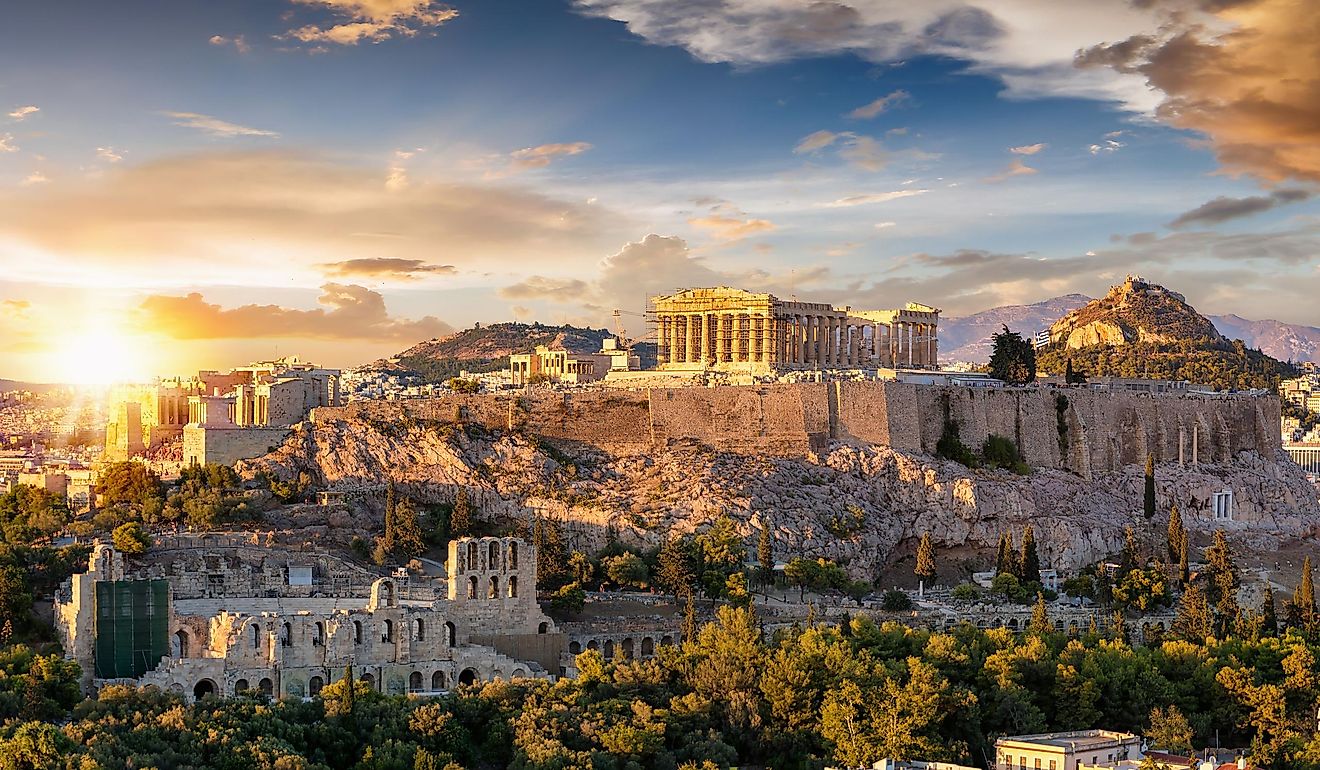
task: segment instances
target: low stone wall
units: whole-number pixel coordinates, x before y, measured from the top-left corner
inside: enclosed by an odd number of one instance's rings
[[[356,402],[346,407],[313,409],[314,423],[353,418],[382,423],[382,427],[411,420],[460,421],[493,429],[518,429],[547,440],[591,445],[619,454],[633,454],[675,441],[694,441],[728,452],[798,458],[824,449],[831,440],[891,446],[899,450],[932,454],[949,421],[957,424],[963,442],[976,449],[990,433],[1012,438],[1032,466],[1066,469],[1085,476],[1143,462],[1152,453],[1157,462],[1222,463],[1247,450],[1272,458],[1280,445],[1279,402],[1275,396],[1118,393],[1081,389],[1023,388],[988,389],[865,381],[651,389],[643,391],[595,390],[571,391],[530,390],[515,394],[453,395],[407,402]]]

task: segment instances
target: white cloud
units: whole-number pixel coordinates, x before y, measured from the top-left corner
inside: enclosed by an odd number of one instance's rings
[[[855,109],[848,113],[847,117],[854,119],[872,119],[892,107],[907,101],[910,97],[909,93],[900,89],[878,98],[871,102]]]
[[[1014,177],[1034,175],[1038,173],[1038,170],[1025,164],[1020,158],[1014,158],[1006,168],[998,174],[987,178],[984,181],[988,183],[994,183],[1001,182]]]
[[[897,223],[892,221],[885,221],[874,224],[874,228],[878,230],[891,228],[897,226]]]
[[[1111,153],[1116,152],[1127,145],[1114,139],[1110,138],[1100,143],[1090,145],[1087,150],[1093,155],[1098,155],[1104,153]]]
[[[246,41],[243,35],[239,35],[231,38],[220,35],[214,35],[209,39],[209,43],[216,46],[228,46],[232,45],[239,54],[246,54],[252,49]]]
[[[930,191],[926,189],[912,189],[878,193],[862,194],[849,196],[821,205],[828,208],[841,208],[882,203],[904,198],[921,195]]]
[[[165,114],[175,119],[174,125],[199,130],[218,137],[227,138],[242,136],[266,137],[275,138],[280,135],[276,132],[248,127],[203,114],[188,112],[166,112]]]
[[[28,186],[47,183],[50,180],[40,171],[33,171],[20,183],[25,186]]]
[[[112,147],[98,147],[96,151],[97,157],[111,163],[118,163],[124,158],[121,152]]]
[[[585,142],[574,142],[570,143],[554,143],[525,148],[515,151],[510,155],[513,165],[524,168],[539,168],[547,166],[557,157],[578,155],[592,148],[592,144]]]
[[[1034,155],[1045,149],[1048,145],[1045,143],[1037,143],[1035,144],[1009,148],[1010,153],[1020,155]]]
[[[707,216],[688,220],[688,224],[694,227],[708,232],[721,241],[731,242],[741,240],[749,236],[775,230],[777,226],[768,220],[749,218],[745,219],[716,213]]]
[[[836,133],[826,130],[820,130],[808,135],[799,141],[792,151],[796,154],[812,153],[828,147],[840,138],[849,135]]]
[[[39,107],[29,105],[16,108],[8,113],[8,116],[16,121],[21,121],[34,114],[39,112]]]
[[[0,134],[0,152],[16,152],[19,148],[13,144],[14,138],[11,134]]]

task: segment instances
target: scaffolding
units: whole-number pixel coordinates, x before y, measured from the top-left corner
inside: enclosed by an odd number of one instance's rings
[[[95,584],[96,602],[96,623],[94,658],[96,678],[139,678],[156,667],[161,658],[168,654],[169,584],[165,579],[130,581],[99,581]]]

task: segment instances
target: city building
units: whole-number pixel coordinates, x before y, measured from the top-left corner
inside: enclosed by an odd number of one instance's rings
[[[821,303],[782,300],[771,294],[760,294],[729,287],[687,289],[651,300],[657,324],[658,361],[660,370],[710,370],[757,374],[788,370],[813,369],[936,368],[938,359],[938,309],[910,302],[901,309],[863,311]]]
[[[446,578],[380,577],[328,554],[277,550],[253,535],[163,537],[151,554],[156,563],[130,570],[123,556],[106,544],[95,545],[86,572],[72,576],[57,593],[54,610],[57,630],[67,656],[82,666],[87,693],[112,682],[154,686],[190,699],[255,691],[275,697],[310,697],[352,667],[354,675],[386,694],[442,692],[461,683],[557,674],[568,642],[536,602],[536,558],[532,545],[515,538],[465,538],[450,542]]]
[[[995,741],[995,770],[1081,770],[1098,766],[1113,765],[1121,760],[1141,758],[1142,738],[1134,734],[1098,729],[1002,737]]]

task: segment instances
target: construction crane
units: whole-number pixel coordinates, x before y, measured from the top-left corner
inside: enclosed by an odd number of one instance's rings
[[[623,310],[616,308],[612,313],[614,321],[614,330],[619,340],[620,345],[625,349],[630,350],[635,343],[643,341],[649,338],[654,338],[655,334],[654,330],[649,331],[641,337],[635,338],[629,338],[623,324],[623,320],[622,316],[626,315],[640,318],[647,319],[647,314]]]

